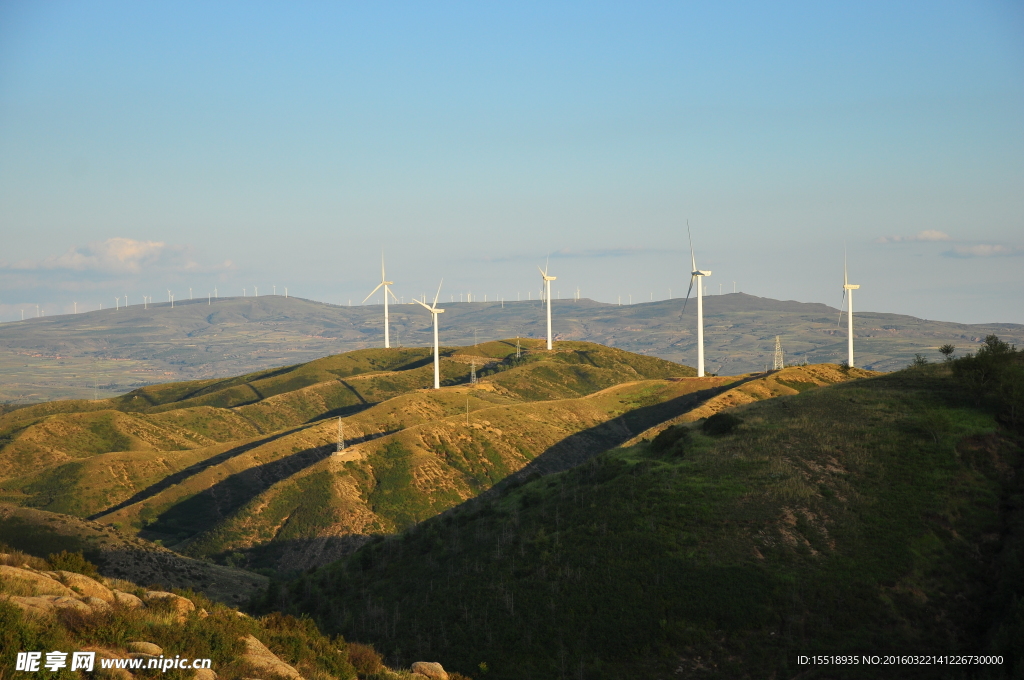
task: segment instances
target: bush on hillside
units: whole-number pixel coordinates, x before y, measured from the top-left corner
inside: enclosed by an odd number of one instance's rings
[[[656,436],[651,443],[651,450],[656,453],[665,454],[682,455],[691,440],[689,428],[679,425],[668,427]]]
[[[952,361],[954,374],[980,405],[986,403],[995,409],[999,420],[1009,427],[1018,431],[1024,430],[1024,352],[1001,340],[996,335],[989,335],[980,349],[976,352]]]
[[[380,672],[384,667],[383,660],[380,654],[371,646],[359,643],[348,643],[348,649],[349,659],[352,665],[360,676],[364,676],[374,674]]]
[[[729,413],[717,413],[707,418],[702,425],[702,429],[705,433],[716,436],[731,433],[744,421],[738,417]]]
[[[96,565],[86,560],[82,552],[71,552],[64,550],[60,552],[48,555],[47,560],[53,570],[73,572],[85,575],[91,578],[99,578],[99,573]]]

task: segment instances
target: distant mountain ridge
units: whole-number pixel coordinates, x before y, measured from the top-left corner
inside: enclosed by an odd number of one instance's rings
[[[147,384],[232,376],[383,344],[383,315],[380,306],[336,306],[293,297],[267,296],[175,302],[173,310],[167,303],[44,318],[0,324],[0,403],[114,396]],[[759,370],[772,363],[775,336],[780,335],[788,363],[834,363],[845,359],[845,330],[837,326],[838,310],[823,304],[780,301],[738,293],[705,297],[707,370],[732,375]],[[553,300],[553,323],[556,339],[589,341],[682,363],[695,362],[695,305],[678,299],[618,306],[589,300]],[[950,342],[963,351],[974,350],[989,333],[1021,346],[1024,342],[1024,324],[963,324],[919,319],[905,315],[856,312],[857,366],[885,371],[903,367],[919,352],[939,359],[934,348]],[[441,303],[446,309],[440,330],[443,345],[472,344],[475,328],[480,341],[502,337],[541,337],[544,332],[542,309],[538,301],[506,302]],[[394,345],[426,347],[431,343],[428,314],[410,304],[391,306],[392,341]]]

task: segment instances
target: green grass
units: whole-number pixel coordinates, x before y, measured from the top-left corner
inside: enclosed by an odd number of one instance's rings
[[[1022,543],[1022,519],[1019,503],[1023,452],[1010,434],[1000,431],[992,412],[964,394],[947,367],[932,367],[818,389],[741,408],[742,425],[730,434],[711,437],[696,430],[681,454],[657,454],[645,444],[606,453],[578,468],[512,488],[497,498],[473,502],[389,539],[372,541],[349,558],[274,590],[266,605],[313,616],[326,630],[373,641],[397,663],[428,656],[465,673],[486,662],[492,678],[793,677],[802,671],[795,656],[808,653],[1006,653],[1008,678],[1023,671],[1021,627],[1014,628],[1013,598],[1020,598],[1019,560],[1003,550]],[[879,677],[879,669],[836,669],[831,677]],[[932,669],[902,668],[901,677],[933,677]]]

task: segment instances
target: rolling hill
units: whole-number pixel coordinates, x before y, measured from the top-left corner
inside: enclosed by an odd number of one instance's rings
[[[347,558],[270,589],[264,608],[312,616],[325,631],[374,642],[394,662],[426,656],[441,659],[447,667],[492,678],[879,678],[1017,678],[1024,672],[1024,504],[1024,409],[1024,355],[991,340],[977,359],[920,367],[828,386],[823,374],[780,372],[759,383],[739,384],[702,403],[733,407],[696,422],[697,411],[656,428],[566,471],[512,483],[390,537],[376,537]],[[938,655],[926,664],[887,666],[860,663],[864,655]],[[818,667],[799,664],[798,655],[856,655],[858,665]],[[993,655],[997,665],[961,665],[957,655]]]
[[[237,377],[146,386],[112,399],[57,401],[23,407],[0,415],[0,501],[23,507],[89,518],[197,558],[260,569],[293,571],[329,561],[353,550],[370,535],[395,532],[481,494],[514,473],[542,474],[571,467],[664,421],[680,416],[741,383],[765,380],[765,376],[693,378],[693,369],[659,359],[583,342],[558,342],[554,352],[543,351],[539,340],[520,340],[508,340],[442,350],[442,390],[423,389],[432,379],[429,353],[424,348],[358,351]],[[339,422],[344,426],[346,450],[336,451]],[[867,374],[857,369],[831,379],[842,380]],[[470,384],[469,371],[475,363],[479,380]]]
[[[137,306],[0,324],[0,403],[112,397],[149,384],[226,378],[310,361],[342,352],[381,346],[383,337],[380,306],[341,307],[302,299],[268,296],[218,299],[211,304],[200,300],[150,305],[148,309]],[[775,335],[781,336],[788,363],[836,363],[845,358],[845,333],[836,327],[837,310],[826,305],[773,300],[737,293],[705,298],[707,369],[727,375],[760,370],[772,362]],[[682,363],[695,362],[695,306],[690,304],[684,313],[681,299],[620,306],[585,300],[553,300],[556,338],[592,342]],[[903,315],[864,312],[857,315],[858,365],[884,372],[909,365],[916,353],[933,354],[938,346],[951,342],[963,351],[974,351],[989,333],[1024,346],[1024,326],[1013,324],[960,324],[920,319]],[[538,301],[495,303],[448,303],[440,331],[443,343],[471,345],[475,329],[482,340],[512,337],[538,338],[543,334],[543,316]],[[428,314],[410,304],[391,307],[394,344],[426,346],[431,342]]]

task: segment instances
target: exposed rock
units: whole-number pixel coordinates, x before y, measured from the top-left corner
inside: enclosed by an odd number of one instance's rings
[[[27,613],[34,615],[45,615],[59,609],[73,609],[87,613],[92,613],[92,609],[89,605],[75,598],[66,596],[45,595],[32,597],[8,596],[7,600]]]
[[[419,661],[412,664],[411,670],[415,674],[419,674],[431,680],[449,680],[449,676],[440,663],[436,662],[429,662]]]
[[[124,654],[102,647],[90,646],[82,648],[83,651],[96,653],[95,671],[100,677],[111,678],[114,680],[133,680],[133,675],[125,669],[103,669],[99,659],[121,658]]]
[[[10,582],[17,587],[28,589],[34,596],[44,595],[73,596],[74,592],[53,578],[45,574],[21,568],[0,565],[0,580]]]
[[[82,601],[95,611],[102,611],[110,608],[109,602],[101,598],[92,596],[82,597]]]
[[[45,597],[32,597],[10,596],[5,595],[1,599],[9,602],[17,607],[23,612],[28,615],[37,616],[44,616],[53,611],[52,603]]]
[[[196,669],[193,675],[193,680],[217,680],[217,674],[211,669]]]
[[[126,648],[130,651],[155,656],[159,656],[163,654],[163,649],[159,646],[153,643],[144,641],[131,641],[127,643]]]
[[[158,601],[170,601],[173,609],[177,615],[178,622],[184,622],[188,614],[196,609],[195,604],[190,600],[184,597],[171,593],[163,591],[147,591],[144,598],[147,602]]]
[[[241,660],[257,670],[261,671],[267,675],[276,675],[297,680],[301,680],[301,676],[295,668],[287,664],[275,655],[260,641],[250,634],[241,638],[245,646],[245,650],[241,656]]]
[[[144,605],[143,601],[138,597],[136,595],[118,590],[112,590],[116,602],[130,609],[135,609],[143,607]]]
[[[95,580],[84,575],[73,572],[66,571],[46,572],[46,573],[81,595],[88,597],[96,597],[112,604],[115,600],[113,592],[108,588]]]

